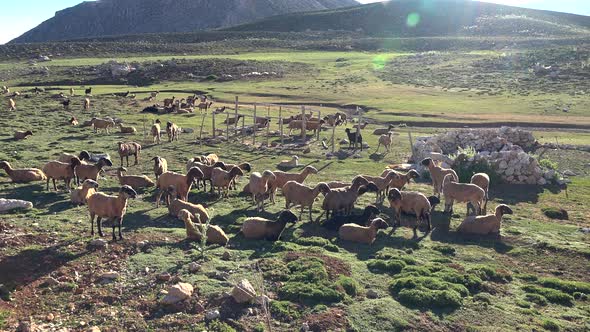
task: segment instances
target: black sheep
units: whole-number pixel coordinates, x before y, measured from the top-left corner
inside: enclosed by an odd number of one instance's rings
[[[92,92],[92,88],[88,88],[85,90],[85,94],[87,95],[90,95]]]
[[[354,223],[362,226],[366,226],[375,216],[379,215],[380,211],[375,205],[369,205],[364,209],[363,214],[359,215],[350,215],[348,216],[336,215],[331,218],[323,223],[322,226],[327,228],[331,230],[337,231],[341,226],[347,223]]]
[[[67,99],[61,102],[61,103],[64,107],[66,109],[68,108],[71,102],[70,99]]]
[[[351,128],[346,128],[346,132],[348,137],[349,143],[349,148],[353,148],[356,149],[356,145],[360,143],[360,149],[362,152],[363,148],[363,141],[362,136],[360,132],[358,132],[358,137],[356,132],[351,132]]]
[[[148,113],[157,114],[159,113],[159,109],[154,105],[155,106],[150,106],[145,108],[140,112],[142,113]]]

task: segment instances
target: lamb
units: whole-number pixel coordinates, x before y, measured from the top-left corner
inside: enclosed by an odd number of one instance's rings
[[[369,222],[382,212],[374,205],[369,205],[363,210],[363,214],[359,215],[341,216],[334,216],[330,219],[322,223],[323,227],[336,231],[343,225],[347,223],[353,223],[362,226],[368,226]]]
[[[342,188],[333,189],[325,196],[322,207],[326,212],[326,220],[330,219],[330,212],[335,213],[342,210],[345,214],[349,214],[353,207],[358,197],[368,190],[379,191],[375,184],[370,184],[368,180],[361,176],[357,176],[352,180],[352,185]]]
[[[352,133],[350,128],[346,128],[345,131],[348,137],[349,143],[349,148],[357,149],[357,144],[360,144],[360,148],[361,152],[363,149],[363,140],[362,136],[360,132],[356,132]]]
[[[96,117],[92,118],[90,123],[93,128],[94,132],[97,133],[99,129],[104,129],[107,134],[109,134],[109,128],[114,128],[116,124],[115,123],[112,119],[103,119],[95,118]]]
[[[226,171],[219,167],[215,167],[212,171],[211,176],[211,188],[217,187],[218,189],[219,195],[223,197],[228,198],[229,196],[229,187],[236,177],[244,175],[243,171],[238,167],[234,167],[229,170],[231,171]],[[223,196],[222,195],[222,191],[224,192]]]
[[[37,181],[43,181],[47,179],[47,177],[43,171],[39,169],[34,168],[18,169],[13,169],[10,164],[6,161],[0,161],[0,169],[3,169],[11,179],[12,183],[27,183]]]
[[[14,99],[10,98],[9,99],[8,104],[9,110],[14,111],[16,110],[16,103]]]
[[[120,131],[121,133],[126,134],[133,134],[137,132],[136,128],[132,126],[123,126],[122,122],[120,125],[119,123]]]
[[[146,188],[154,186],[155,184],[150,178],[144,175],[124,175],[123,173],[127,172],[127,169],[121,166],[118,170],[117,175],[120,185],[127,185],[131,187],[136,190],[140,188]]]
[[[392,134],[390,131],[388,134],[384,134],[380,136],[378,143],[378,147],[377,148],[376,153],[378,152],[381,145],[385,146],[386,152],[390,152],[390,148],[392,141]]]
[[[300,184],[304,182],[307,177],[312,174],[317,174],[318,170],[312,166],[307,166],[299,173],[288,173],[281,171],[274,171],[275,178],[270,184],[269,190],[271,202],[275,203],[276,190],[283,187],[288,181],[294,181]]]
[[[180,128],[175,124],[169,121],[168,123],[167,121],[166,132],[168,136],[169,142],[171,142],[175,140],[178,141],[178,137],[180,133]]]
[[[399,177],[399,173],[393,172],[388,172],[380,177],[369,176],[363,175],[368,181],[372,182],[376,185],[378,189],[376,199],[376,203],[383,202],[387,193],[388,193],[388,189],[391,183]]]
[[[245,238],[258,240],[263,239],[271,241],[275,241],[279,240],[282,233],[288,223],[295,223],[297,220],[297,216],[288,210],[284,210],[279,215],[276,221],[272,221],[264,218],[256,217],[247,218],[242,225],[241,231]]]
[[[186,167],[187,171],[196,166],[203,174],[202,178],[198,180],[203,181],[203,190],[206,191],[206,181],[209,181],[211,184],[210,191],[213,192],[212,179],[211,180],[213,168],[220,167],[223,171],[228,169],[223,162],[217,162],[213,165],[209,165],[195,161],[196,158],[191,158],[187,163]]]
[[[377,219],[372,220],[370,226],[367,227],[358,225],[353,223],[345,224],[340,227],[338,233],[340,239],[347,241],[357,242],[358,243],[371,244],[375,241],[377,233],[379,229],[385,229],[389,227],[386,221],[380,218],[375,218]]]
[[[89,179],[96,181],[98,180],[98,176],[99,174],[105,166],[112,167],[113,163],[109,159],[101,158],[96,165],[86,164],[80,164],[76,169],[77,182],[79,186],[80,180],[84,180]]]
[[[78,187],[71,192],[71,202],[77,205],[85,205],[89,197],[96,193],[99,186],[97,182],[93,180],[88,179],[83,182],[82,186]]]
[[[487,211],[487,203],[489,199],[489,190],[490,180],[489,176],[485,173],[477,173],[472,176],[470,183],[477,185],[484,190],[485,194],[485,199],[484,204],[482,210],[482,214],[486,215]]]
[[[223,124],[235,125],[239,122],[242,117],[243,119],[243,115],[237,115],[237,117],[235,117],[225,118],[227,119],[223,121]]]
[[[458,181],[459,179],[455,171],[451,169],[447,169],[436,165],[434,161],[430,158],[426,158],[420,163],[424,166],[427,166],[431,175],[433,186],[434,195],[440,196],[443,180],[447,174],[452,174],[454,181]]]
[[[282,160],[278,165],[279,168],[293,168],[299,166],[299,157],[295,155],[293,155],[290,160]]]
[[[44,165],[42,171],[46,176],[47,186],[47,190],[49,190],[49,181],[52,180],[55,192],[57,190],[56,183],[56,179],[63,179],[67,190],[69,191],[71,182],[71,180],[76,178],[76,173],[75,169],[81,164],[80,160],[77,158],[72,158],[70,163],[64,163],[57,161],[51,161]]]
[[[378,128],[374,130],[373,135],[386,135],[390,133],[394,128],[394,125],[390,124],[387,128]]]
[[[181,200],[188,201],[188,195],[194,181],[203,178],[203,173],[198,167],[193,167],[188,171],[186,175],[179,174],[174,172],[167,172],[161,175],[157,180],[156,185],[159,190],[156,200],[156,206],[159,207],[160,200],[165,191],[166,192],[170,185],[174,185],[176,189]]]
[[[487,235],[490,234],[499,234],[501,226],[502,220],[503,215],[508,214],[514,214],[511,208],[504,204],[499,204],[495,210],[495,214],[492,214],[480,216],[467,216],[457,229],[457,232],[469,234]]]
[[[424,195],[418,192],[402,191],[400,192],[397,188],[393,188],[388,195],[390,206],[394,211],[394,226],[401,226],[401,213],[412,214],[416,216],[416,223],[413,228],[414,236],[415,238],[417,235],[417,229],[420,223],[426,221],[427,223],[427,231],[429,232],[431,228],[431,219],[432,207],[429,199]]]
[[[152,126],[150,132],[153,138],[153,143],[157,142],[157,144],[160,144],[161,142],[161,129],[160,125],[161,123],[159,119],[158,118]]]
[[[321,130],[322,125],[326,122],[322,119],[323,120],[315,121],[306,121],[305,124],[306,131],[309,131],[313,130],[314,131],[314,135],[316,134],[318,130]],[[302,129],[304,124],[302,120],[293,120],[288,123],[289,133],[289,137],[291,134],[293,129]]]
[[[321,193],[325,195],[331,191],[327,184],[322,182],[317,184],[314,188],[303,185],[299,182],[291,180],[285,183],[282,187],[282,192],[285,197],[286,207],[287,211],[290,207],[291,203],[301,206],[300,220],[305,207],[309,207],[309,218],[312,222],[312,213],[313,205],[317,196]]]
[[[197,106],[200,112],[202,112],[204,110],[205,112],[212,106],[213,102],[202,102]]]
[[[229,242],[229,238],[223,230],[219,226],[213,225],[204,226],[199,219],[199,215],[193,215],[188,211],[183,209],[179,213],[178,217],[185,223],[186,233],[189,240],[197,241],[201,241],[204,228],[206,227],[206,242],[210,244],[218,244],[224,246]],[[197,224],[193,223],[193,218],[199,222]]]
[[[193,204],[189,202],[181,200],[177,198],[177,194],[176,187],[172,185],[168,187],[168,198],[169,202],[168,207],[169,215],[179,219],[179,214],[181,210],[188,210],[192,214],[198,216],[200,222],[205,223],[210,219],[207,209],[200,204]]]
[[[121,142],[118,142],[118,153],[120,157],[121,162],[121,166],[123,166],[123,159],[125,156],[127,164],[127,167],[129,167],[129,156],[133,154],[135,161],[134,165],[137,165],[140,155],[141,149],[141,145],[135,142],[129,142],[125,143]]]
[[[118,226],[119,239],[123,240],[121,229],[123,219],[127,209],[127,203],[128,199],[132,199],[137,197],[137,194],[134,189],[128,186],[121,186],[118,196],[110,196],[103,193],[96,193],[90,196],[87,200],[88,207],[90,215],[91,227],[91,236],[94,236],[94,220],[97,216],[97,224],[98,232],[101,237],[103,236],[101,219],[103,218],[112,219],[113,223],[112,230],[112,239],[116,241],[115,231],[115,227]]]
[[[474,184],[468,184],[455,182],[453,174],[448,174],[443,178],[442,190],[445,200],[445,212],[453,213],[453,205],[454,201],[461,202],[469,202],[477,215],[481,214],[481,208],[485,199],[485,190]],[[468,204],[467,211],[467,215],[469,215],[470,207]]]
[[[28,137],[33,135],[33,132],[29,130],[25,131],[15,131],[14,134],[14,139],[16,140],[20,140],[27,139]]]
[[[159,177],[159,176],[167,172],[167,163],[166,159],[157,156],[151,159],[155,162],[153,168],[156,179],[157,181]]]
[[[89,98],[85,98],[84,100],[83,109],[86,111],[90,110],[90,106],[91,102]]]
[[[272,171],[266,170],[261,175],[258,171],[251,174],[249,184],[249,189],[253,200],[257,206],[257,211],[264,211],[264,202],[266,195],[270,188],[272,183],[276,180],[276,177]]]

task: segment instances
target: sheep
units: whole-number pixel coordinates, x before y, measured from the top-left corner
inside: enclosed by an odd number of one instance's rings
[[[135,142],[129,142],[125,143],[121,142],[118,142],[118,153],[120,157],[121,162],[121,166],[123,166],[123,159],[125,156],[127,164],[127,167],[129,167],[129,156],[133,154],[135,161],[134,165],[137,165],[140,156],[141,150],[141,145]]]
[[[202,102],[197,106],[200,112],[202,112],[204,110],[205,112],[212,106],[213,102]]]
[[[58,159],[57,158],[58,161],[68,163],[71,159],[72,158],[76,157],[76,158],[80,159],[81,163],[84,164],[88,164],[87,161],[90,162],[97,162],[101,159],[109,159],[110,161],[110,157],[108,154],[100,153],[91,153],[87,151],[81,151],[79,155],[77,156],[67,153],[62,153]]]
[[[200,222],[206,223],[210,218],[207,209],[200,204],[194,204],[177,198],[177,193],[175,185],[170,185],[167,190],[168,198],[167,196],[167,201],[169,201],[168,206],[169,215],[178,219],[180,210],[187,210],[194,215],[198,215]]]
[[[161,123],[159,119],[157,119],[150,129],[150,132],[153,138],[152,143],[155,143],[160,144],[161,142],[161,129],[160,125]]]
[[[243,118],[243,115],[238,115],[235,117],[225,118],[227,119],[223,121],[223,124],[233,125],[237,125],[238,122],[239,124],[240,119]]]
[[[84,180],[89,179],[96,181],[98,180],[98,176],[99,174],[105,166],[112,167],[113,163],[109,159],[101,158],[95,165],[87,164],[80,164],[76,169],[76,174],[78,186],[80,184],[80,180]]]
[[[427,198],[431,206],[431,214],[433,214],[435,209],[438,204],[440,204],[440,199],[436,196],[433,195],[428,197]]]
[[[219,114],[225,112],[226,108],[227,109],[229,108],[226,106],[222,106],[224,107],[216,108],[214,112],[214,113]]]
[[[169,121],[167,123],[166,130],[166,134],[167,132],[169,142],[171,142],[175,140],[178,141],[178,137],[180,133],[180,128],[175,124]]]
[[[455,171],[451,169],[447,169],[436,165],[434,161],[430,158],[427,158],[421,161],[421,163],[424,166],[428,167],[432,179],[433,185],[433,193],[439,197],[441,192],[443,180],[447,174],[452,174],[454,181],[458,181],[459,179]]]
[[[133,134],[137,132],[136,128],[132,126],[123,126],[123,124],[121,123],[119,124],[120,130],[120,132],[124,134]]]
[[[401,213],[412,214],[416,216],[416,223],[413,228],[414,236],[415,238],[417,235],[417,229],[420,223],[426,221],[427,223],[427,232],[429,232],[431,228],[431,220],[432,206],[429,199],[423,194],[418,192],[404,191],[400,192],[397,188],[393,188],[388,195],[390,206],[394,212],[394,226],[401,226]]]
[[[203,173],[200,169],[196,167],[192,167],[185,175],[173,172],[168,172],[164,173],[160,176],[156,182],[156,185],[159,190],[156,200],[156,206],[159,207],[160,200],[165,191],[166,192],[170,185],[174,185],[181,200],[188,201],[188,195],[192,186],[193,182],[198,179],[199,180],[203,178]]]
[[[95,117],[91,119],[91,126],[93,127],[94,133],[97,133],[99,129],[104,129],[107,134],[109,134],[109,128],[114,128],[116,124],[115,123],[112,119],[103,119],[95,118]]]
[[[323,120],[315,121],[305,121],[305,125],[306,131],[310,131],[313,130],[314,134],[315,135],[316,135],[318,130],[321,130],[322,125],[326,122],[322,119]],[[304,121],[300,120],[293,120],[288,123],[289,132],[288,135],[290,136],[291,134],[293,129],[302,129],[304,124]]]
[[[373,135],[386,135],[390,133],[394,128],[394,125],[390,124],[387,128],[378,128],[374,130]]]
[[[75,96],[75,92],[74,88],[70,88],[70,96],[73,96],[71,97]]]
[[[211,176],[211,188],[217,187],[218,189],[219,195],[223,197],[228,198],[229,194],[229,188],[232,182],[238,176],[243,176],[244,174],[242,170],[238,167],[234,167],[229,170],[231,171],[226,171],[219,167],[215,167],[212,171]],[[222,191],[225,193],[222,195]]]
[[[203,174],[202,178],[198,180],[203,182],[203,190],[206,191],[206,181],[209,181],[211,184],[210,191],[213,192],[213,188],[211,178],[212,174],[212,170],[217,167],[221,168],[223,171],[228,169],[223,162],[217,162],[212,165],[210,165],[195,161],[197,159],[192,157],[187,163],[186,167],[187,171],[196,166]]]
[[[499,234],[501,226],[502,220],[503,215],[508,214],[514,214],[511,208],[504,204],[499,204],[495,210],[495,214],[492,214],[480,216],[469,216],[464,219],[457,229],[457,232],[469,234],[487,235],[490,234]]]
[[[33,135],[33,132],[29,130],[25,131],[15,131],[13,136],[15,140],[20,140],[27,139],[28,137]]]
[[[127,185],[137,190],[140,188],[145,188],[154,186],[155,184],[150,178],[144,175],[124,175],[123,173],[127,172],[127,169],[123,167],[120,167],[117,172],[117,176],[120,184],[123,185]]]
[[[151,92],[150,95],[151,98],[156,99],[160,93],[159,91],[154,91],[156,92]]]
[[[57,99],[62,99],[66,98],[63,92],[60,92],[60,93],[52,95],[51,98],[54,99],[59,100]]]
[[[368,180],[361,176],[357,176],[353,180],[351,185],[343,188],[332,189],[325,197],[321,208],[326,211],[326,220],[330,219],[330,212],[334,213],[343,210],[345,214],[349,214],[353,207],[358,197],[365,192],[369,190],[378,191],[378,189],[375,184],[370,184]]]
[[[168,171],[167,168],[167,163],[166,159],[157,156],[151,159],[155,162],[154,163],[153,170],[157,181],[159,177],[159,176]]]
[[[399,174],[395,172],[389,172],[383,176],[379,177],[369,176],[363,175],[368,181],[372,182],[376,185],[378,189],[376,199],[376,203],[383,202],[388,191],[391,182],[395,180],[399,177]]]
[[[247,173],[251,172],[253,166],[249,163],[245,162],[246,163],[236,164],[231,164],[225,163],[226,169],[231,169],[234,167],[238,167],[241,169],[243,173]],[[240,177],[241,176],[236,176],[238,177],[235,177],[230,185],[230,189],[236,190],[236,183]]]
[[[337,113],[335,114],[331,114],[324,117],[323,119],[328,125],[333,127],[338,125],[342,124],[341,114]]]
[[[10,164],[6,161],[0,161],[0,169],[3,169],[11,179],[12,183],[27,183],[37,181],[42,181],[47,180],[47,177],[43,171],[39,169],[35,168],[17,169],[13,169]]]
[[[0,93],[4,94],[8,92],[6,91],[9,91],[8,87],[6,86],[2,86],[0,90]]]
[[[270,124],[270,119],[265,117],[256,117],[255,119],[256,127],[259,128],[265,128],[269,126]]]
[[[205,156],[205,160],[206,160],[208,165],[212,165],[220,161],[218,155],[214,154],[208,154],[210,155]]]
[[[64,110],[68,110],[69,108],[70,103],[71,105],[71,100],[68,98],[67,98],[61,102],[62,106],[63,104]]]
[[[275,178],[270,184],[269,190],[271,202],[275,203],[276,190],[283,187],[288,181],[294,181],[298,183],[303,183],[308,176],[312,174],[317,174],[318,170],[312,166],[307,166],[299,173],[288,173],[281,171],[274,171]]]
[[[486,215],[487,211],[487,203],[489,199],[489,190],[490,180],[489,176],[485,173],[477,173],[472,176],[470,183],[477,185],[484,190],[485,194],[485,199],[484,204],[482,208],[482,214]]]
[[[120,93],[114,93],[112,94],[116,97],[125,97],[129,96],[130,92],[131,91],[126,91],[128,92]]]
[[[369,222],[381,212],[375,205],[369,205],[363,210],[363,214],[359,215],[341,216],[334,216],[330,219],[322,223],[322,227],[328,228],[328,229],[336,231],[343,225],[347,223],[354,223],[358,225],[364,226],[368,226]]]
[[[77,205],[84,205],[87,203],[87,199],[92,195],[98,191],[96,190],[99,186],[97,182],[90,179],[86,179],[82,184],[82,185],[78,187],[71,192],[71,196],[70,198],[71,202]]]
[[[445,212],[452,214],[453,212],[453,205],[454,201],[461,202],[469,202],[477,215],[481,214],[481,208],[485,199],[485,191],[477,185],[471,184],[459,183],[455,182],[453,174],[448,174],[443,178],[442,190],[445,200]],[[468,204],[467,209],[467,215],[469,215],[470,207]]]
[[[89,98],[85,98],[84,100],[83,109],[86,111],[90,110],[90,106],[91,102]]]
[[[385,229],[389,227],[386,221],[380,218],[375,218],[377,219],[372,220],[370,226],[367,227],[358,225],[354,223],[345,224],[340,227],[338,231],[339,237],[342,240],[355,242],[367,244],[372,244],[375,240],[379,229]]]
[[[278,167],[281,168],[293,168],[299,166],[299,157],[295,155],[293,155],[290,160],[283,160],[279,162]]]
[[[92,91],[92,90],[91,86],[90,88],[86,88],[85,91],[85,95],[91,95]]]
[[[174,95],[172,98],[170,98],[164,99],[164,107],[167,108],[172,106],[176,98],[175,97]]]
[[[129,186],[126,185],[121,187],[117,196],[110,196],[99,192],[92,195],[87,199],[87,203],[90,216],[91,226],[91,236],[94,236],[94,220],[97,216],[97,224],[98,232],[101,237],[103,236],[101,219],[106,218],[111,219],[113,223],[112,228],[112,238],[114,242],[116,240],[115,231],[115,227],[118,226],[118,231],[119,239],[123,240],[121,229],[123,218],[126,212],[128,199],[133,199],[137,197],[137,194],[135,190]]]
[[[325,195],[331,190],[326,183],[320,182],[314,188],[303,185],[299,182],[291,180],[285,183],[282,187],[282,191],[285,198],[286,208],[288,211],[292,202],[295,205],[300,205],[301,209],[300,220],[305,207],[309,207],[309,218],[312,222],[312,213],[313,205],[317,196],[321,193]]]
[[[270,188],[271,184],[276,180],[276,177],[272,171],[266,170],[261,175],[258,171],[251,174],[249,184],[249,189],[253,200],[257,206],[257,211],[264,211],[264,203],[265,197]]]
[[[81,164],[80,160],[77,158],[72,158],[70,163],[64,163],[57,161],[51,161],[45,164],[42,170],[46,176],[47,186],[47,190],[49,190],[49,184],[50,180],[52,180],[55,192],[57,190],[56,183],[56,179],[63,179],[67,190],[70,191],[71,180],[76,178],[76,173],[75,169]]]
[[[199,219],[199,216],[191,214],[192,213],[184,209],[179,212],[178,216],[185,224],[186,231],[187,235],[187,239],[195,241],[201,241],[204,228],[206,227],[206,242],[210,244],[218,244],[224,246],[229,242],[229,238],[223,230],[219,226],[213,225],[204,226]],[[193,223],[193,218],[197,220],[197,223]]]
[[[9,110],[14,111],[16,110],[16,103],[14,99],[10,98],[9,99],[8,104]]]
[[[390,132],[387,134],[385,134],[381,135],[378,141],[378,146],[376,152],[377,153],[378,152],[381,145],[383,145],[385,148],[387,153],[391,152],[390,151],[390,147],[392,142],[392,133]]]
[[[70,125],[74,126],[78,126],[79,124],[78,119],[77,121],[76,117],[72,117],[68,122]]]
[[[279,215],[276,221],[272,221],[264,218],[256,217],[246,218],[241,228],[241,231],[245,238],[258,240],[263,239],[271,241],[277,241],[288,223],[294,223],[298,220],[296,215],[288,210],[284,210]]]
[[[404,174],[405,173],[398,172],[394,170],[388,169],[387,169],[382,173],[381,177],[388,173],[396,173],[398,176],[393,179],[388,186],[388,191],[390,187],[396,188],[401,191],[406,185],[406,184],[410,183],[412,179],[420,178],[419,177],[419,173],[415,170],[410,170]]]
[[[361,133],[356,131],[353,133],[350,128],[346,128],[345,131],[348,137],[349,143],[349,148],[357,149],[356,148],[358,143],[359,145],[360,143],[360,149],[362,152],[363,148],[363,139]]]
[[[348,120],[346,119],[348,119],[347,114],[341,112],[338,112],[334,114],[336,115],[340,118],[341,124],[346,124],[344,125],[348,124]]]

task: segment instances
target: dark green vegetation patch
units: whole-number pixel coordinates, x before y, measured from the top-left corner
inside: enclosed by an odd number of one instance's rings
[[[540,286],[527,285],[522,288],[528,293],[540,295],[547,299],[551,303],[559,304],[567,306],[572,306],[573,304],[574,298],[570,295],[561,291],[549,288],[539,287]]]

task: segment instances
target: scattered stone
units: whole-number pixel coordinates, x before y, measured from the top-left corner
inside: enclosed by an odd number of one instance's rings
[[[347,139],[343,139],[338,143],[341,145],[348,145],[350,144],[348,140]]]
[[[108,243],[106,240],[102,239],[95,239],[90,242],[90,246],[95,248],[102,249],[107,249],[108,247]]]
[[[215,310],[210,310],[206,312],[205,317],[208,321],[214,320],[220,317],[220,313],[219,310]]]
[[[191,297],[193,293],[194,289],[192,285],[187,283],[179,283],[167,289],[167,294],[162,301],[163,304],[171,305],[187,299]]]
[[[95,326],[93,326],[86,330],[88,332],[101,332],[101,329],[99,327]]]
[[[119,273],[115,271],[110,271],[102,274],[99,278],[99,280],[104,281],[110,281],[115,280],[119,278]]]
[[[191,262],[188,266],[188,268],[189,272],[194,273],[195,273],[201,270],[201,265],[195,262]]]
[[[168,273],[161,273],[156,276],[156,279],[160,282],[167,282],[171,280],[172,276]]]
[[[366,294],[367,298],[372,299],[376,299],[380,296],[379,295],[375,290],[371,289],[369,289]]]
[[[570,170],[567,170],[563,172],[563,175],[568,176],[574,176],[578,175],[574,172]]]
[[[55,318],[54,314],[50,313],[45,317],[45,318],[47,322],[52,322]]]
[[[222,260],[228,261],[231,260],[231,256],[230,252],[226,251],[225,250],[222,256]]]
[[[364,149],[369,149],[370,147],[368,143],[364,142],[363,141],[362,145]]]
[[[182,132],[185,133],[191,134],[189,133],[194,133],[194,129],[190,128],[182,128]]]
[[[311,148],[309,147],[308,147],[302,151],[304,154],[307,154],[311,152]]]
[[[584,228],[580,228],[579,231],[586,234],[590,234],[590,228],[586,227],[582,227]]]
[[[232,290],[232,296],[237,303],[244,303],[249,302],[256,297],[256,292],[254,288],[250,282],[246,279],[242,279]]]
[[[137,247],[141,249],[145,247],[149,244],[149,241],[145,240],[144,240],[142,241],[141,241],[137,243]]]

